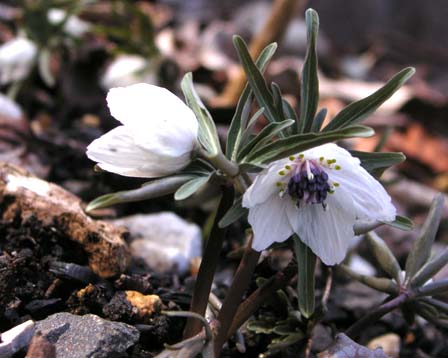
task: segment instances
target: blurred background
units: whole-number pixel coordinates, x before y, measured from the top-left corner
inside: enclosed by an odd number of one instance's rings
[[[355,140],[345,143],[350,149],[401,151],[408,157],[406,162],[386,172],[383,178],[401,214],[410,215],[418,224],[437,191],[448,192],[448,21],[448,3],[443,0],[424,2],[413,0],[332,0],[218,1],[214,0],[104,1],[21,0],[0,2],[0,159],[23,166],[40,177],[59,184],[87,201],[106,193],[137,186],[142,181],[92,171],[93,164],[85,155],[85,148],[91,141],[118,124],[109,114],[105,101],[108,88],[142,82],[164,86],[178,94],[180,78],[191,70],[198,91],[212,113],[224,139],[241,87],[241,72],[232,43],[232,35],[239,34],[247,40],[254,55],[261,45],[278,40],[279,48],[266,73],[267,80],[276,82],[296,110],[299,104],[300,71],[306,48],[306,32],[303,16],[305,8],[312,7],[319,12],[321,27],[318,42],[321,99],[319,106],[328,108],[328,120],[346,105],[375,91],[394,74],[406,66],[415,66],[417,74],[367,121],[378,133],[372,138]],[[113,216],[143,211],[150,212],[169,207],[193,218],[196,214],[184,206],[174,207],[171,200],[160,199],[130,206],[122,205],[107,213]],[[393,246],[405,253],[409,246],[408,233],[394,233]],[[448,240],[446,219],[438,238],[444,243]]]

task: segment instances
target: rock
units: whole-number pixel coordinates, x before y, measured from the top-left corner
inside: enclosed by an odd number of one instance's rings
[[[36,333],[40,334],[48,341],[55,346],[57,358],[95,358],[126,357],[126,351],[138,341],[139,337],[139,333],[137,329],[129,325],[123,323],[108,321],[95,315],[89,314],[82,316],[78,316],[67,313],[57,313],[42,321],[37,322]]]
[[[4,209],[0,214],[0,220],[13,220],[19,212],[24,222],[30,217],[34,217],[44,225],[60,231],[67,235],[70,239],[80,244],[88,256],[90,268],[101,277],[106,278],[118,275],[126,269],[130,261],[130,252],[124,240],[125,230],[117,228],[112,224],[102,221],[92,219],[85,214],[81,206],[82,203],[80,199],[57,185],[45,181],[35,177],[22,168],[0,161],[0,202]]]
[[[140,258],[151,269],[159,273],[163,273],[177,270],[181,275],[188,271],[191,260],[197,257],[201,256],[202,247],[201,236],[201,231],[198,226],[187,222],[175,214],[170,212],[164,212],[156,214],[135,215],[112,221],[117,225],[123,225],[127,227],[134,239],[131,244],[131,253],[134,258]]]
[[[35,328],[35,324],[33,320],[29,320],[21,324],[0,335],[0,357],[5,358],[10,357],[22,349],[28,346],[33,336]]]
[[[341,333],[336,336],[335,342],[324,352],[318,354],[318,358],[334,358],[353,357],[376,358],[387,358],[386,355],[380,347],[374,350],[369,349],[356,343],[343,333]]]
[[[386,355],[390,358],[398,358],[400,354],[400,348],[401,340],[399,335],[392,333],[388,333],[390,334],[385,334],[375,338],[368,343],[367,346],[370,349],[375,349],[379,347],[382,348]]]
[[[139,292],[130,290],[126,292],[126,299],[133,307],[136,310],[137,314],[142,320],[153,315],[155,313],[160,313],[163,304],[159,296],[155,295],[144,295]]]

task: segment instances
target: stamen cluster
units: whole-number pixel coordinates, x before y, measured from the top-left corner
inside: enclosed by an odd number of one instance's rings
[[[300,207],[302,203],[309,204],[321,204],[326,209],[326,205],[325,201],[328,195],[331,191],[328,174],[316,164],[307,160],[300,167],[300,169],[293,175],[291,177],[288,183],[287,193],[296,201],[297,207]]]

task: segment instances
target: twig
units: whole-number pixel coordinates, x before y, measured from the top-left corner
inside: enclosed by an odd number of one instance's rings
[[[404,292],[387,302],[383,304],[375,310],[369,314],[365,316],[351,326],[346,330],[345,334],[351,338],[356,338],[359,333],[362,332],[365,327],[375,322],[388,313],[392,311],[410,299],[411,297],[409,293]]]
[[[250,283],[254,271],[261,253],[255,251],[251,248],[253,235],[248,242],[231,286],[223,302],[223,304],[218,316],[218,320],[220,324],[217,337],[215,339],[215,355],[219,356],[222,346],[225,342],[227,337],[227,333],[231,325],[234,316],[242,299],[244,293],[247,289]]]
[[[304,0],[275,0],[269,17],[261,30],[252,40],[249,47],[249,51],[253,59],[256,58],[265,47],[272,42],[279,40],[287,28],[290,21],[299,8],[303,7]],[[240,67],[240,70],[236,76],[229,81],[222,94],[213,100],[213,105],[216,106],[225,107],[232,106],[236,104],[246,82],[246,78],[243,70]]]
[[[211,233],[208,239],[203,257],[198,273],[190,307],[190,311],[198,314],[204,316],[206,309],[213,280],[222,246],[226,230],[218,228],[218,223],[231,206],[233,202],[233,189],[229,187],[224,187],[223,194],[217,212]],[[201,330],[202,326],[199,320],[188,318],[184,332],[184,339],[194,336]]]

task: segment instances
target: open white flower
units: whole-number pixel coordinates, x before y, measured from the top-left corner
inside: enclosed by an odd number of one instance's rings
[[[257,176],[243,197],[243,206],[250,209],[248,219],[254,231],[253,248],[258,251],[265,249],[275,242],[281,242],[289,238],[293,233],[297,233],[302,241],[327,265],[335,265],[344,259],[351,240],[354,236],[353,226],[357,219],[391,221],[395,219],[396,209],[391,203],[391,199],[379,182],[360,166],[360,159],[352,157],[349,152],[335,144],[326,144],[296,155],[274,162]]]
[[[82,37],[85,33],[89,31],[91,27],[90,23],[86,22],[82,20],[77,16],[73,15],[69,15],[67,19],[67,12],[61,9],[56,8],[52,8],[48,10],[47,16],[48,20],[51,24],[58,25],[64,21],[66,21],[64,25],[64,31],[68,34],[76,38]]]
[[[126,87],[113,88],[108,92],[107,101],[111,114],[123,124],[95,140],[87,147],[87,156],[98,163],[99,167],[107,171],[126,176],[151,178],[164,176],[175,172],[183,168],[190,163],[193,150],[197,145],[198,122],[193,112],[177,97],[166,89],[148,84],[141,83]]]
[[[33,42],[23,37],[18,37],[8,41],[0,46],[0,84],[6,84],[24,79],[28,75],[34,64],[37,53],[37,47]]]

